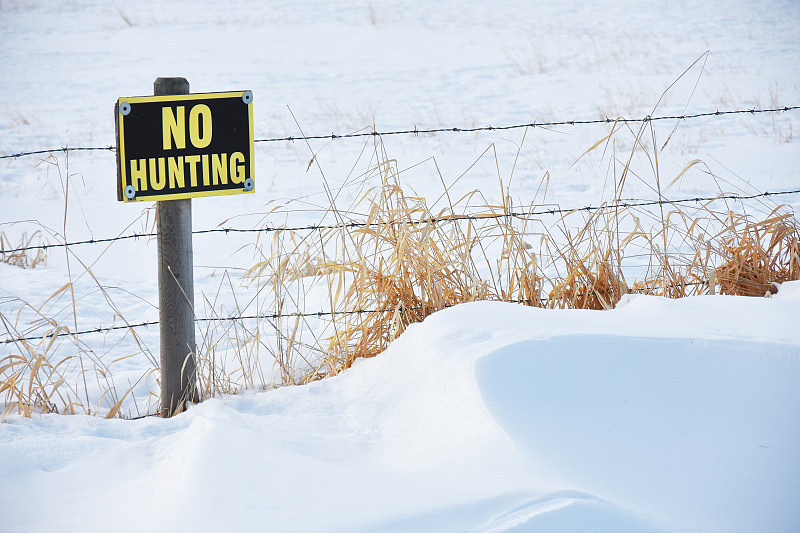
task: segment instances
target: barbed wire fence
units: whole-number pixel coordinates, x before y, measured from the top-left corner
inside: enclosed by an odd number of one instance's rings
[[[696,197],[673,200],[663,199],[658,200],[624,201],[611,202],[598,206],[588,206],[572,208],[561,208],[493,213],[481,213],[422,218],[417,220],[403,220],[395,223],[420,224],[474,220],[486,220],[506,218],[528,218],[537,216],[567,214],[581,212],[613,211],[618,208],[627,208],[709,202],[728,200],[741,201],[780,196],[800,194],[800,189],[783,191],[769,192],[748,195],[726,194],[709,197]],[[341,315],[358,315],[362,314],[394,312],[395,309],[299,312],[229,316],[223,317],[195,317],[195,323],[255,320],[269,320],[298,317],[309,318],[320,318]],[[208,234],[259,233],[283,231],[288,232],[315,231],[337,229],[364,229],[377,226],[377,224],[362,222],[328,225],[309,225],[294,227],[234,228],[216,228],[192,231],[193,234]],[[0,255],[88,244],[99,244],[123,240],[156,237],[157,233],[140,233],[109,238],[22,247],[8,250],[0,250]],[[106,333],[117,330],[141,328],[158,325],[158,321],[145,321],[140,323],[94,328],[72,332],[66,331],[56,333],[53,337],[76,336],[100,333]],[[0,344],[6,344],[23,341],[39,340],[43,337],[33,335],[3,339]]]
[[[358,132],[342,134],[295,136],[255,139],[255,143],[285,142],[391,136],[498,131],[529,128],[625,123],[645,123],[669,120],[689,120],[721,116],[786,112],[798,110],[800,106],[786,106],[764,109],[741,109],[680,115],[648,116],[641,118],[628,118],[584,120],[568,120],[467,128],[459,127],[424,129]],[[738,194],[721,194],[714,196],[682,198],[673,200],[664,198],[644,200],[620,200],[595,206],[543,208],[515,211],[446,215],[438,217],[426,217],[416,220],[402,220],[406,224],[420,224],[469,220],[479,220],[562,215],[579,212],[595,212],[625,208],[686,204],[729,200],[742,202],[755,199],[800,194],[799,189],[762,192],[748,195]],[[342,229],[363,229],[373,227],[377,224],[355,221],[340,224],[250,228],[222,227],[191,231],[193,235],[250,233],[319,231]],[[227,322],[253,320],[271,320],[296,317],[309,318],[321,318],[339,315],[356,315],[395,312],[395,309],[353,310],[325,311],[242,315],[219,317],[196,317],[194,322]],[[15,337],[3,339],[0,344],[6,344],[69,336],[73,337],[156,326],[158,321],[141,322],[71,331],[65,328],[55,333]],[[47,244],[33,245],[0,250],[0,256],[38,250],[108,243],[125,240],[157,237],[157,233],[145,232],[113,237]],[[116,152],[116,147],[110,145],[89,147],[65,147],[20,152],[0,156],[0,159],[13,159],[37,155],[86,151],[101,151]]]
[[[438,217],[425,217],[418,220],[404,220],[405,224],[422,224],[434,222],[512,218],[529,218],[535,216],[566,214],[578,212],[593,212],[618,208],[630,208],[666,205],[676,205],[727,200],[742,201],[764,198],[800,194],[800,189],[782,191],[765,192],[748,195],[732,194],[722,194],[715,196],[685,198],[674,200],[665,199],[651,200],[622,200],[608,203],[598,206],[591,206],[543,209],[537,210],[445,215]],[[227,227],[193,230],[192,235],[214,234],[254,233],[316,231],[322,231],[336,229],[361,229],[379,226],[364,222],[349,222],[345,223],[324,225],[308,225],[293,227],[277,227],[245,228]],[[60,243],[33,245],[7,249],[0,249],[0,255],[39,250],[44,250],[90,244],[101,244],[125,240],[157,237],[157,233],[145,232],[106,238],[90,239]]]
[[[446,127],[426,129],[418,129],[415,125],[414,129],[379,131],[375,130],[366,132],[362,131],[340,134],[304,135],[254,139],[254,143],[287,142],[317,140],[330,140],[354,138],[433,134],[446,133],[470,133],[492,131],[502,131],[529,128],[541,128],[621,123],[642,124],[652,122],[671,120],[689,120],[719,116],[774,113],[796,111],[800,106],[785,106],[781,107],[740,109],[677,115],[647,116],[640,118],[624,118],[626,117],[581,120],[537,121],[510,125],[467,127]],[[112,145],[87,147],[72,147],[66,146],[58,148],[24,151],[0,156],[0,160],[21,158],[27,156],[84,151],[103,151],[116,152],[116,147]]]

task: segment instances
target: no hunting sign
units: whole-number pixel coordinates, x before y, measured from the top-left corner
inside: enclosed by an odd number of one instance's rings
[[[117,192],[118,200],[125,202],[163,200],[254,192],[254,144],[252,110],[253,94],[249,91],[120,98],[115,106],[116,124],[118,183]]]

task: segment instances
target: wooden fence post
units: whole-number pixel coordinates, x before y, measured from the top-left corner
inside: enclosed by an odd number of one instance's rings
[[[197,401],[196,376],[196,358],[193,270],[191,199],[157,201],[156,212],[157,226],[160,342],[161,386],[161,417],[169,417],[182,411],[188,401]],[[154,96],[189,94],[189,82],[184,78],[159,78],[154,81]]]

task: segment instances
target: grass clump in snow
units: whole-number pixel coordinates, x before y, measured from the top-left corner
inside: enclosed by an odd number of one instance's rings
[[[585,256],[580,256],[573,250],[568,251],[562,259],[567,269],[566,277],[555,279],[555,285],[548,296],[548,305],[553,307],[575,309],[592,309],[597,310],[614,308],[621,297],[629,291],[623,280],[617,275],[610,259],[611,250],[604,251],[595,248]]]
[[[762,296],[776,293],[778,283],[800,279],[800,233],[797,219],[789,213],[780,213],[775,210],[767,220],[754,221],[741,217],[730,217],[731,227],[730,232],[722,239],[719,247],[723,263],[717,267],[714,273],[721,293],[748,296]]]
[[[9,351],[0,360],[0,394],[3,404],[0,420],[5,420],[11,413],[28,417],[34,414],[58,413],[67,414],[100,414],[107,418],[122,416],[121,408],[124,401],[131,393],[136,384],[131,384],[122,394],[118,393],[111,367],[132,356],[118,356],[109,363],[95,353],[77,336],[70,334],[70,328],[42,312],[43,305],[35,309],[25,303],[13,321],[0,312],[0,322],[9,338],[15,340],[2,344]],[[29,328],[21,327],[20,318],[26,308],[34,313],[37,318],[30,324],[34,329],[45,328],[41,336],[25,336]],[[71,290],[68,283],[49,297],[48,302]],[[91,399],[88,390],[91,381],[101,392],[97,398]],[[147,379],[148,371],[142,379]]]
[[[22,234],[16,246],[12,245],[8,236],[4,233],[0,231],[0,263],[4,263],[22,268],[34,268],[41,265],[45,265],[47,261],[47,254],[45,248],[40,248],[33,250],[19,250],[23,248],[30,248],[36,246],[43,246],[41,231],[37,230],[28,237],[26,233]]]
[[[331,274],[338,277],[337,282],[347,282],[347,287],[337,307],[344,311],[336,319],[336,333],[330,338],[326,356],[306,381],[334,374],[349,367],[357,357],[371,357],[380,353],[412,323],[419,322],[434,312],[459,303],[487,299],[490,294],[486,283],[481,281],[471,255],[478,244],[478,236],[467,229],[465,234],[458,225],[449,224],[446,217],[436,216],[428,209],[425,199],[406,195],[400,186],[394,166],[388,161],[383,164],[381,182],[373,197],[366,200],[369,205],[368,215],[365,226],[346,231],[341,237],[348,243],[349,253],[339,261],[331,262],[326,265]]]

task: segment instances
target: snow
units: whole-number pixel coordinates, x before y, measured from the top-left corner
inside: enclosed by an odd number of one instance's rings
[[[546,310],[482,301],[449,308],[409,327],[384,353],[322,382],[210,399],[171,419],[106,420],[89,416],[36,415],[0,423],[0,513],[3,531],[432,531],[787,532],[800,530],[800,362],[800,282],[788,282],[771,298],[703,296],[674,300],[629,294],[611,311]],[[800,104],[800,5],[793,1],[680,2],[374,1],[171,2],[167,4],[85,1],[62,3],[9,1],[0,3],[0,154],[65,146],[106,146],[114,143],[113,105],[118,97],[150,94],[157,76],[186,76],[194,92],[252,89],[257,138],[353,131],[476,126],[675,114]],[[387,154],[398,161],[404,187],[432,202],[443,194],[440,173],[455,198],[477,189],[492,203],[507,185],[518,206],[537,201],[564,207],[596,205],[613,195],[614,168],[608,152],[581,153],[610,132],[606,125],[495,132],[386,137]],[[157,319],[154,241],[130,239],[107,246],[86,245],[49,253],[47,265],[25,270],[0,263],[0,313],[13,317],[21,299],[78,331],[117,323],[116,309],[135,322]],[[51,243],[149,231],[144,208],[116,203],[115,164],[111,151],[0,160],[0,230],[12,240],[41,228]],[[672,198],[796,189],[800,179],[797,112],[681,121],[658,160],[662,183],[668,183],[693,159],[703,160],[664,194]],[[326,219],[323,179],[348,206],[376,183],[363,182],[360,140],[257,144],[257,194],[195,200],[194,227],[314,224]],[[195,236],[195,294],[219,298],[218,310],[255,294],[236,277],[258,259],[251,234]],[[159,328],[140,328],[143,353],[128,336],[86,335],[86,346],[104,359],[132,356],[113,367],[116,382],[134,384],[123,413],[147,411]],[[625,197],[653,198],[650,161],[635,158]],[[67,280],[68,265],[75,281],[77,317],[67,293],[47,301]],[[663,144],[677,123],[653,123],[656,143]],[[321,287],[315,287],[304,310],[318,311]],[[632,136],[622,134],[613,149],[628,154]],[[536,193],[546,172],[551,176],[546,198]],[[234,278],[230,293],[220,281],[224,269]],[[768,212],[773,204],[751,204],[747,212]],[[96,403],[102,387],[92,381],[88,393]],[[778,199],[800,209],[800,194]],[[73,346],[65,341],[54,346],[63,355]]]
[[[53,528],[64,531],[199,529],[203,530],[268,528],[277,531],[575,531],[793,531],[798,523],[800,416],[800,334],[792,327],[800,302],[800,283],[792,282],[771,299],[707,296],[676,300],[637,296],[613,311],[542,310],[489,302],[466,304],[437,313],[409,330],[380,357],[359,362],[347,373],[311,385],[209,400],[172,419],[102,420],[85,416],[42,416],[5,423],[0,434],[0,491],[23,496],[7,504],[5,527],[14,532]]]

